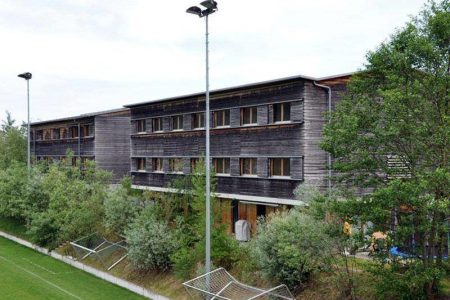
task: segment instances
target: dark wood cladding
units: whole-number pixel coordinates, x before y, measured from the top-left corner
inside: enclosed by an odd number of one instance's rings
[[[37,157],[49,157],[57,159],[66,155],[68,150],[72,151],[75,157],[84,157],[94,159],[97,167],[112,172],[113,174],[112,182],[115,183],[120,181],[124,176],[129,174],[130,168],[130,114],[128,109],[114,111],[108,112],[97,115],[92,114],[88,117],[78,117],[45,122],[40,122],[36,125],[32,125],[33,137],[31,144],[32,154]],[[59,136],[55,139],[53,135],[48,139],[37,139],[37,131],[52,132],[63,132],[59,128],[67,128],[65,136]],[[89,124],[89,136],[83,136],[83,126]],[[71,138],[69,131],[72,126],[79,137]]]
[[[233,194],[237,194],[251,196],[263,196],[277,198],[292,199],[294,196],[293,191],[299,182],[294,180],[276,179],[269,179],[263,180],[259,178],[256,178],[217,176],[217,187],[216,191],[219,193]],[[133,179],[133,183],[137,185],[159,187],[166,187],[167,183],[179,176],[187,176],[185,175],[181,175],[161,173],[147,173],[133,172],[132,175]]]
[[[211,156],[250,156],[254,155],[259,156],[274,156],[285,155],[298,156],[303,155],[301,145],[301,123],[292,123],[294,124],[263,126],[259,126],[244,128],[215,129],[211,131]],[[205,130],[200,131],[178,132],[163,134],[164,133],[144,136],[133,136],[132,141],[133,156],[147,156],[151,157],[168,156],[176,156],[178,155],[195,157],[204,155],[205,151]]]
[[[217,192],[230,194],[287,199],[294,199],[293,191],[297,185],[307,182],[325,190],[327,184],[327,154],[319,148],[326,114],[328,108],[327,93],[325,89],[315,86],[313,80],[299,79],[294,82],[284,83],[276,83],[235,91],[223,91],[211,97],[211,110],[230,109],[230,124],[229,128],[211,129],[211,157],[230,157],[230,177],[218,177]],[[132,134],[131,140],[132,158],[145,157],[149,160],[154,157],[163,158],[166,173],[169,157],[181,157],[184,161],[183,176],[189,173],[189,158],[202,157],[205,151],[205,130],[192,130],[191,113],[204,111],[204,98],[195,96],[190,98],[180,98],[166,102],[148,103],[139,106],[131,107],[131,120],[150,120],[157,117],[169,119],[172,115],[183,114],[183,130],[178,132],[168,131],[153,133],[148,128],[145,134]],[[134,184],[143,186],[166,187],[171,178],[178,175],[164,173],[132,172]],[[269,160],[274,157],[283,157],[290,158],[290,178],[274,179],[269,174]],[[257,158],[257,177],[241,176],[239,159],[244,157]],[[288,102],[291,106],[289,122],[274,123],[274,104]],[[242,126],[241,107],[257,106],[257,125]],[[333,91],[333,101],[338,95]],[[339,82],[340,89],[346,85]]]
[[[39,141],[35,141],[32,146],[32,153],[36,156],[65,156],[68,150],[72,151],[73,155],[78,156],[78,155],[85,156],[95,156],[94,146],[95,148],[94,137],[88,138],[80,138],[80,153],[78,153],[78,138],[61,140]]]
[[[97,167],[104,169],[113,173],[115,182],[119,181],[124,176],[129,174],[130,168],[130,118],[127,116],[97,116],[95,119],[95,159]]]
[[[210,99],[210,110],[216,110],[237,107],[259,105],[263,105],[275,102],[295,100],[301,99],[303,92],[303,81],[280,85],[250,89],[243,92],[225,93],[218,95],[212,95]],[[201,111],[205,111],[205,104],[204,97],[196,97],[167,102],[145,105],[131,108],[132,120],[170,115],[182,114]]]

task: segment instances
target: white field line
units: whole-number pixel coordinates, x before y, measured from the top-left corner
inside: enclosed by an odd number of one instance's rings
[[[63,262],[79,270],[81,270],[91,274],[101,279],[126,289],[149,299],[158,300],[170,300],[170,298],[160,295],[154,292],[143,287],[114,276],[106,272],[101,271],[87,265],[81,263],[70,256],[65,256],[36,245],[17,237],[10,234],[4,232],[0,230],[0,237],[2,237],[29,248]]]
[[[35,266],[50,273],[54,275],[56,275],[58,274],[42,266],[32,262],[32,261],[26,258],[22,258],[22,259]]]
[[[7,262],[14,265],[18,268],[35,277],[41,280],[59,290],[67,294],[68,295],[80,300],[82,300],[83,299],[79,297],[62,288],[55,284],[30,271],[22,267],[10,260],[2,256],[0,256],[0,258]]]

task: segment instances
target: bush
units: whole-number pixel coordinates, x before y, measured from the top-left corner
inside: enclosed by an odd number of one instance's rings
[[[148,207],[143,212],[131,225],[129,229],[125,231],[126,238],[129,245],[128,256],[135,268],[142,270],[153,270],[164,271],[171,267],[170,257],[178,247],[178,244],[172,232],[165,221],[160,221],[156,218],[153,207]]]
[[[253,250],[264,276],[270,281],[274,283],[285,283],[290,289],[298,289],[309,279],[312,273],[329,267],[332,244],[329,237],[325,232],[325,227],[323,223],[315,220],[311,217],[296,210],[292,210],[284,212],[277,213],[272,216],[270,222],[260,221],[257,236],[253,242],[254,244]]]
[[[132,223],[142,209],[144,205],[140,202],[138,198],[134,196],[131,187],[131,180],[129,177],[125,177],[122,181],[121,185],[111,192],[109,194],[105,200],[104,204],[105,212],[105,221],[104,221],[106,228],[116,233],[123,234],[128,226]]]
[[[13,162],[11,166],[4,170],[0,170],[0,215],[6,217],[13,217],[19,219],[24,219],[26,215],[27,197],[27,182],[28,180],[27,169],[25,165]]]

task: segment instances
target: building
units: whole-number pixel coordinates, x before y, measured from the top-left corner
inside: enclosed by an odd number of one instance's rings
[[[345,89],[351,73],[323,78],[297,76],[244,85],[212,91],[210,96],[211,122],[211,154],[212,162],[217,178],[217,196],[224,208],[223,218],[232,232],[234,222],[241,218],[249,221],[253,230],[256,228],[256,219],[284,206],[303,205],[302,201],[294,197],[294,188],[306,182],[326,190],[328,183],[328,156],[319,146],[322,136],[322,130],[326,120],[324,115],[327,111],[330,103],[332,107]],[[131,119],[131,172],[134,187],[161,192],[169,192],[168,183],[178,176],[185,176],[191,173],[192,167],[204,155],[205,149],[205,92],[129,105]],[[331,87],[331,104],[328,98],[328,89],[320,85],[325,85]]]
[[[87,160],[95,160],[96,166],[113,173],[113,182],[118,182],[124,175],[128,175],[130,171],[130,113],[128,109],[123,108],[114,110],[85,114],[78,116],[31,123],[31,153],[36,161],[42,160],[57,161],[65,158],[69,149],[73,153],[72,162],[74,166],[78,161],[82,164]]]

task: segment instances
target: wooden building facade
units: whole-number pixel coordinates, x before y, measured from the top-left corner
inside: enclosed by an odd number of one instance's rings
[[[97,167],[109,171],[113,173],[113,182],[118,182],[124,176],[129,174],[130,168],[130,113],[128,109],[123,108],[114,110],[87,114],[74,117],[31,123],[31,153],[34,160],[41,160],[58,161],[66,158],[68,151],[72,152],[72,159],[71,163],[74,165],[78,163],[82,164],[87,160],[95,160]]]
[[[287,206],[303,205],[302,199],[295,199],[294,192],[296,187],[305,182],[323,189],[327,188],[327,155],[319,146],[322,136],[322,130],[326,120],[324,115],[328,109],[328,89],[316,85],[329,85],[332,92],[332,106],[340,98],[340,92],[344,91],[351,74],[347,74],[320,79],[302,76],[298,76],[212,91],[210,96],[211,162],[217,177],[217,196],[225,210],[223,216],[231,232],[237,219],[245,219],[249,221],[253,230],[256,228],[256,218]],[[205,93],[188,95],[124,106],[130,109],[131,119],[131,174],[135,188],[164,192],[169,191],[168,184],[174,178],[191,174],[193,165],[205,154]]]

